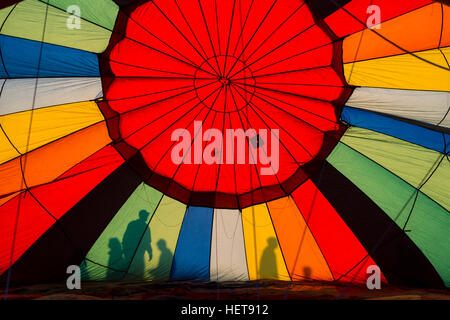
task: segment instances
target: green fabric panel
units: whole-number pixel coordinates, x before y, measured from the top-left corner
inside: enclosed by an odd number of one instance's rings
[[[342,138],[341,142],[351,147],[392,172],[399,177],[417,188],[424,183],[436,167],[442,157],[440,153],[393,137],[369,130],[355,127],[351,127]]]
[[[119,9],[117,5],[111,0],[50,0],[49,4],[55,7],[59,8],[65,12],[69,6],[76,5],[80,8],[81,14],[80,16],[87,21],[100,25],[109,30],[113,30]],[[39,0],[42,2],[46,3],[46,0]]]
[[[14,8],[14,5],[12,5],[12,6],[4,8],[5,9],[0,10],[0,27],[1,27],[4,21],[9,14]]]
[[[44,42],[69,47],[97,53],[102,52],[106,49],[112,32],[104,28],[81,19],[81,25],[80,29],[69,29],[67,25],[70,15],[60,9],[48,5],[46,29]],[[42,41],[42,35],[44,28],[44,22],[46,15],[47,4],[37,0],[25,0],[18,4],[6,21],[1,31],[1,34],[38,41]],[[9,10],[11,8],[6,8],[0,11]]]
[[[91,261],[84,259],[80,266],[81,274],[81,279],[84,281],[99,281],[107,279],[111,281],[117,280],[121,280],[125,274],[125,271],[112,270],[106,267],[97,264]]]
[[[94,244],[86,256],[86,272],[84,272],[86,280],[103,280],[101,279],[115,280],[120,279],[123,275],[122,271],[126,271],[129,266],[138,246],[141,241],[151,241],[150,234],[146,232],[148,224],[154,213],[162,197],[162,193],[142,183],[133,193],[121,208]],[[141,214],[141,211],[146,211],[148,214]],[[106,266],[112,269],[101,267]],[[89,262],[90,260],[96,263]]]
[[[419,247],[435,268],[447,286],[450,286],[450,261],[448,253],[448,246],[450,242],[450,213],[425,195],[409,185],[396,176],[362,155],[340,142],[330,155],[327,161],[343,174],[368,196],[389,216],[396,222],[399,227],[403,228],[413,205],[416,194],[419,193],[406,230],[412,230],[406,233],[415,244]]]
[[[447,287],[450,287],[450,252],[449,248],[450,244],[450,214],[444,210],[437,204],[425,195],[419,192],[413,212],[405,230],[413,230],[407,233],[422,250],[436,269]]]
[[[418,189],[430,176],[433,173],[432,177],[421,190],[424,193],[447,209],[450,209],[450,201],[448,195],[448,190],[450,190],[450,171],[448,165],[448,161],[442,162],[437,171],[434,172],[440,161],[445,156],[438,152],[386,135],[362,128],[352,127],[346,133],[341,140],[341,142],[351,147],[392,172],[399,177]]]
[[[129,273],[126,278],[128,280],[138,279],[159,280],[164,281],[170,279],[170,275],[173,257],[182,224],[187,206],[169,197],[164,196],[154,216],[149,225],[152,241],[148,243],[141,242],[136,254],[135,258],[130,266]],[[150,258],[148,251],[152,252],[152,257]]]
[[[421,191],[428,195],[442,205],[448,210],[450,210],[450,195],[449,197],[450,189],[450,161],[448,157],[444,155],[444,158],[437,169],[431,177],[422,188]]]

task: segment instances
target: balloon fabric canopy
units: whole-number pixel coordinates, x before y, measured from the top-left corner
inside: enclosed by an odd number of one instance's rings
[[[237,281],[268,279],[292,281],[311,280],[366,283],[368,266],[379,266],[383,283],[436,288],[450,287],[450,130],[450,7],[442,1],[420,0],[156,0],[150,1],[114,0],[6,0],[0,4],[0,279],[11,285],[65,280],[68,265],[80,265],[83,280],[167,281],[172,280]]]

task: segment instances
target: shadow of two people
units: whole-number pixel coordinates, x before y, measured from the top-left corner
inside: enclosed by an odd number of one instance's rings
[[[127,271],[138,277],[145,277],[145,269],[146,264],[145,257],[145,253],[148,252],[148,261],[153,260],[153,253],[151,243],[152,242],[151,233],[148,223],[149,213],[145,210],[141,210],[138,215],[138,219],[131,221],[128,225],[122,239],[122,244],[118,237],[110,238],[108,243],[109,251],[107,278],[112,279],[122,278]],[[150,274],[156,276],[163,270],[170,266],[173,256],[172,252],[167,247],[167,242],[163,239],[159,239],[156,244],[160,253],[158,266],[150,271]]]

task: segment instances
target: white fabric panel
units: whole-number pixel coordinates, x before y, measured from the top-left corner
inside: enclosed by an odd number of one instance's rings
[[[102,95],[102,87],[100,78],[39,78],[36,93],[35,108],[40,108],[45,107],[92,100]],[[0,89],[3,88],[0,97],[0,115],[2,115],[24,111],[32,109],[33,99],[37,78],[28,78],[26,79],[0,79]]]
[[[449,109],[449,112],[447,114],[445,118],[440,125],[440,126],[447,127],[447,128],[450,127],[450,111]],[[449,106],[448,108],[450,109],[450,105]]]
[[[445,127],[450,127],[450,116],[446,116],[450,103],[450,92],[417,91],[409,90],[384,89],[378,88],[364,88],[356,88],[354,92],[347,103],[348,106],[366,110],[384,113],[424,122]]]
[[[243,233],[241,212],[238,210],[215,209],[214,213],[213,228],[211,245],[210,278],[211,281],[245,281],[249,280],[244,242],[244,237]]]

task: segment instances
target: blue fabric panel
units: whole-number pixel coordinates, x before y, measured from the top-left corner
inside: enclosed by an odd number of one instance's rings
[[[450,150],[450,135],[419,126],[367,111],[350,107],[345,107],[342,114],[342,120],[353,126],[355,126],[371,130],[395,137],[424,147],[430,149],[438,151],[445,154],[448,154]]]
[[[210,252],[212,228],[213,216],[213,208],[189,207],[186,212],[180,232],[174,256],[171,273],[171,280],[200,280],[209,281],[210,265]]]
[[[35,41],[8,36],[0,35],[0,50],[1,54],[0,69],[0,78],[55,77],[75,77],[79,76],[96,77],[100,75],[97,55],[89,52],[59,46],[45,43],[42,46],[42,58],[39,66],[39,59],[41,47],[41,43]]]

